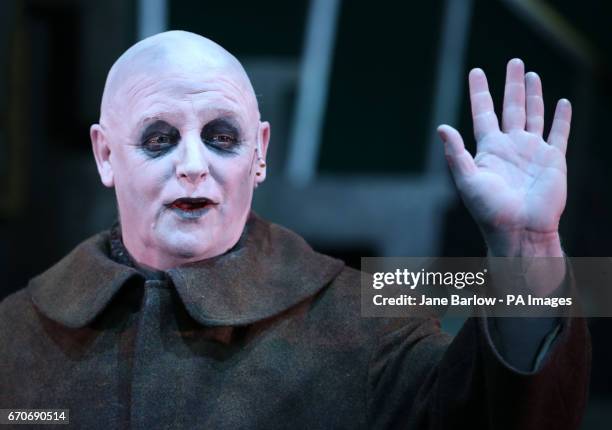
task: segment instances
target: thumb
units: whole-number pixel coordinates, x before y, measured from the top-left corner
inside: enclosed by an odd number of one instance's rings
[[[447,161],[455,182],[463,181],[477,170],[473,157],[465,148],[463,140],[460,134],[457,130],[450,126],[443,124],[438,127],[437,131],[441,139],[444,143],[445,154]]]

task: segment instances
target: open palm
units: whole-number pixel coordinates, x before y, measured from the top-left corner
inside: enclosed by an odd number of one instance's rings
[[[469,77],[470,95],[477,152],[474,158],[466,149],[460,134],[453,128],[447,125],[439,126],[438,131],[445,144],[445,152],[453,177],[465,204],[485,234],[511,232],[553,233],[557,231],[559,220],[565,206],[566,196],[566,168],[565,155],[571,120],[571,105],[566,99],[558,101],[551,130],[546,141],[542,138],[544,126],[544,107],[541,82],[537,74],[531,72],[525,75],[523,61],[514,58],[508,63],[505,87],[501,131],[494,110],[485,74],[481,69],[471,70]]]

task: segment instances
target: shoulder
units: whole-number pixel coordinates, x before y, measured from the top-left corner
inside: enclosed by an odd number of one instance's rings
[[[24,318],[31,313],[32,307],[31,298],[27,288],[23,288],[5,297],[0,303],[0,330],[6,329],[9,326],[14,326],[14,324],[24,320]]]
[[[18,356],[13,353],[20,350],[34,343],[34,338],[37,338],[41,332],[40,316],[33,305],[29,292],[27,288],[23,288],[5,298],[0,303],[0,344],[2,347],[0,350],[1,361],[8,363]]]
[[[4,298],[0,303],[0,330],[9,331],[31,328],[34,323],[40,319],[39,310],[44,312],[47,302],[53,302],[56,307],[64,307],[70,304],[63,295],[68,288],[79,288],[81,284],[80,280],[84,277],[100,276],[96,271],[95,266],[100,266],[99,262],[107,252],[108,231],[103,231],[82,241],[61,259],[39,274],[30,279],[26,286]]]
[[[321,322],[326,321],[327,328],[334,327],[335,330],[340,330],[357,340],[373,345],[402,342],[408,339],[415,341],[440,334],[440,324],[438,318],[407,315],[403,317],[370,317],[363,312],[365,295],[362,294],[362,289],[369,285],[370,274],[350,267],[345,266],[332,281],[327,288],[322,291],[316,303],[316,307],[323,310]]]

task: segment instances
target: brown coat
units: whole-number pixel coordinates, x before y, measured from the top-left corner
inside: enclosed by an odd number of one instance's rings
[[[71,424],[77,428],[185,428],[228,429],[323,428],[506,429],[576,429],[585,405],[591,351],[584,320],[565,320],[556,343],[538,372],[520,372],[511,368],[497,352],[481,319],[469,319],[455,340],[440,331],[438,319],[402,319],[362,318],[360,314],[360,273],[327,256],[316,253],[296,234],[252,216],[238,246],[223,256],[168,271],[166,280],[145,280],[138,271],[109,259],[108,231],[83,242],[65,258],[0,304],[0,408],[70,408]]]

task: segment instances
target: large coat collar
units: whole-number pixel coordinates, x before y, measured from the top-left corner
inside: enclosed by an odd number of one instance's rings
[[[340,261],[313,251],[303,239],[294,233],[277,225],[268,223],[251,213],[241,240],[232,250],[220,256],[179,267],[166,272],[176,289],[190,315],[201,324],[212,326],[227,326],[248,324],[277,314],[313,295],[327,285],[337,276],[344,266]],[[141,274],[135,269],[116,262],[109,257],[109,235],[108,231],[92,237],[79,245],[63,259],[45,272],[31,280],[28,287],[34,304],[45,316],[68,327],[76,328],[83,327],[93,321],[107,306],[115,294],[132,278],[142,278]]]

